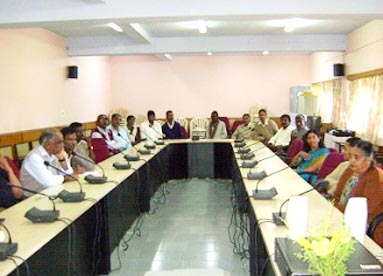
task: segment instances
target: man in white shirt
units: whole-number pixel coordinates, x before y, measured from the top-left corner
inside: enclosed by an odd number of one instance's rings
[[[111,131],[113,136],[113,138],[116,142],[116,147],[121,151],[125,150],[131,147],[132,146],[129,139],[128,135],[125,129],[120,126],[121,120],[121,115],[116,113],[112,115],[112,117],[111,124],[109,125],[107,129]]]
[[[145,139],[153,142],[163,138],[164,136],[162,130],[161,124],[159,122],[155,121],[155,115],[154,111],[150,110],[147,112],[147,116],[148,120],[142,123],[141,122],[140,128],[141,140]]]
[[[270,138],[268,146],[269,146],[269,148],[275,152],[279,152],[285,149],[289,144],[291,140],[291,133],[294,129],[291,125],[291,119],[289,115],[285,114],[284,114],[280,117],[281,121],[281,126],[282,126],[272,138]]]
[[[213,139],[223,139],[227,138],[227,132],[225,123],[219,120],[219,117],[217,111],[213,111],[211,114],[211,122],[209,123],[208,130],[208,138]]]
[[[63,137],[59,130],[53,129],[48,129],[43,132],[40,137],[39,140],[40,145],[28,154],[23,162],[20,174],[20,180],[25,188],[39,192],[49,187],[59,185],[66,181],[74,181],[71,177],[64,176],[64,174],[53,168],[44,164],[45,160],[51,165],[61,170],[67,174],[77,178],[77,175],[73,174],[73,170],[67,158],[63,148],[64,144]],[[24,191],[24,196],[31,196],[31,193]]]
[[[253,139],[255,134],[254,131],[254,124],[250,122],[250,115],[246,113],[242,116],[243,122],[243,124],[238,126],[232,136],[234,138]]]
[[[109,119],[107,115],[103,114],[102,114],[97,117],[96,126],[96,128],[92,130],[91,138],[94,139],[103,139],[107,145],[109,149],[111,155],[118,153],[120,151],[117,144],[116,140],[114,140],[113,134],[107,127],[109,124]]]

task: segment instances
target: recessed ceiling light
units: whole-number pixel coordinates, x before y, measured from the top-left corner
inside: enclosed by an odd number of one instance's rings
[[[111,22],[112,23],[108,23],[107,26],[108,26],[114,30],[118,32],[123,32],[123,29],[115,23]]]
[[[197,23],[199,32],[202,34],[208,33],[207,32],[207,25],[205,20],[198,20]]]
[[[295,30],[296,28],[308,26],[321,22],[318,20],[311,19],[297,18],[291,18],[289,19],[284,19],[270,20],[266,22],[267,25],[275,27],[283,27],[285,32],[291,32]]]
[[[265,50],[261,53],[264,55],[269,55],[270,52],[267,50]]]
[[[212,55],[212,52],[208,52],[207,55],[210,56]]]
[[[287,25],[284,27],[284,31],[287,32],[291,32],[295,30],[296,28],[296,26],[292,24],[291,25]]]

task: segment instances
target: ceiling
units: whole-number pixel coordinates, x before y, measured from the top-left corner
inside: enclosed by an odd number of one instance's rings
[[[383,19],[383,0],[324,0],[320,1],[300,0],[281,1],[235,0],[143,0],[137,1],[125,0],[0,0],[0,28],[42,27],[66,38],[69,56],[94,55],[123,55],[146,54],[162,55],[169,59],[173,55],[206,55],[208,51],[214,54],[242,53],[260,54],[267,49],[271,54],[308,54],[320,51],[344,51],[346,47],[346,35],[374,19]],[[202,20],[207,24],[207,33],[201,34],[198,29],[198,23]],[[118,24],[123,30],[120,34],[106,25],[111,22]],[[293,24],[296,28],[291,32],[284,32],[285,24]]]

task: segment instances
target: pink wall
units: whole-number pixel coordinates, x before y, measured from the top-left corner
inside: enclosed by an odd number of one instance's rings
[[[112,108],[125,107],[133,114],[145,114],[148,109],[154,109],[159,117],[164,117],[165,110],[172,109],[178,117],[209,117],[212,110],[217,110],[221,116],[237,117],[248,111],[251,106],[257,104],[263,104],[267,106],[271,116],[279,116],[283,113],[289,111],[289,88],[298,85],[310,85],[311,81],[310,55],[247,56],[241,55],[239,56],[209,56],[175,57],[170,61],[163,61],[154,57],[145,56],[137,57],[111,57],[111,75],[112,91],[111,104]]]
[[[0,118],[0,133],[5,133],[67,124],[74,120],[83,121],[93,121],[98,113],[108,111],[110,96],[109,58],[102,57],[80,58],[67,58],[66,45],[64,38],[42,29],[32,28],[30,29],[0,29],[0,108],[2,116]],[[79,65],[79,80],[66,79],[66,66],[71,64]]]
[[[318,52],[311,55],[311,81],[312,83],[324,81],[329,80],[335,78],[333,73],[333,65],[339,63],[344,64],[344,58],[345,52]]]

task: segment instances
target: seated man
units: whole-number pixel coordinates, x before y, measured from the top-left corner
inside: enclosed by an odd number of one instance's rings
[[[295,122],[296,128],[292,131],[291,136],[291,140],[292,140],[299,137],[301,140],[308,130],[305,124],[305,119],[303,115],[301,114],[297,114],[295,118]]]
[[[179,123],[175,121],[174,122],[174,117],[173,112],[169,110],[169,111],[166,112],[166,123],[162,126],[162,130],[166,138],[171,139],[179,139],[183,138],[182,136],[181,127]]]
[[[35,191],[39,192],[49,187],[59,185],[66,181],[73,181],[73,177],[77,177],[77,175],[73,174],[73,170],[69,163],[69,160],[65,156],[63,148],[64,143],[62,134],[56,129],[48,129],[41,134],[39,140],[40,145],[31,151],[26,157],[23,162],[20,173],[20,180],[24,187]],[[53,168],[44,164],[45,160],[46,161],[53,166],[72,176],[64,176],[64,174]],[[31,196],[31,193],[24,191],[24,196]]]
[[[350,162],[349,163],[350,152],[351,148],[355,146],[361,139],[357,137],[354,137],[347,139],[344,148],[343,154],[345,161],[339,164],[330,174],[326,176],[325,180],[329,182],[329,184],[327,192],[328,194],[333,195],[334,192],[336,188],[338,182],[341,176],[349,166]]]
[[[286,149],[288,146],[290,142],[291,138],[291,133],[293,129],[293,128],[290,123],[291,123],[291,119],[289,115],[285,114],[284,114],[280,117],[281,121],[281,127],[274,136],[270,138],[268,145],[271,150],[275,152],[280,152]]]
[[[128,135],[125,129],[120,126],[121,120],[121,115],[116,113],[112,115],[112,118],[111,123],[108,127],[108,131],[109,130],[112,132],[113,138],[116,142],[116,147],[121,151],[125,150],[131,147],[132,146],[128,137]]]
[[[227,132],[225,123],[219,120],[217,111],[213,111],[211,114],[211,121],[208,126],[208,138],[213,139],[223,139],[227,138]]]
[[[84,131],[83,124],[78,122],[74,122],[69,125],[69,127],[75,130],[77,139],[77,145],[75,151],[80,154],[94,161],[95,160],[95,156],[92,147],[91,142],[89,137],[85,137],[84,135]],[[85,171],[91,170],[89,171],[93,170],[93,165],[89,163],[90,164],[86,166],[82,166],[87,170]]]
[[[163,138],[162,128],[160,123],[156,121],[155,120],[155,115],[154,111],[150,110],[147,112],[147,116],[148,120],[142,123],[141,123],[140,127],[141,139],[144,140],[146,139],[153,142]]]
[[[241,138],[246,139],[253,139],[255,134],[254,129],[254,124],[250,122],[250,115],[246,113],[242,116],[243,122],[243,124],[238,126],[234,133],[233,132],[232,137],[237,139]]]
[[[85,158],[91,160],[88,156],[85,156],[81,153],[77,152],[77,138],[75,129],[68,127],[66,127],[60,130],[63,136],[64,140],[64,150],[66,153],[71,165],[75,172],[79,174],[83,173],[86,171],[91,171],[94,169],[94,165],[91,161],[87,161],[83,159]],[[76,152],[77,156],[73,156],[73,152]],[[83,158],[82,158],[77,155],[81,155]]]
[[[118,146],[116,140],[114,140],[113,133],[109,130],[107,128],[109,124],[109,119],[107,115],[103,114],[102,114],[97,117],[96,126],[96,128],[92,130],[91,138],[94,139],[103,139],[107,145],[109,150],[109,155],[111,155],[115,154],[119,152]]]
[[[140,139],[139,140],[137,128],[135,125],[135,118],[133,115],[129,115],[127,118],[127,132],[129,140],[132,146],[138,143]]]
[[[268,144],[270,138],[274,136],[277,132],[278,131],[278,127],[276,123],[272,120],[267,119],[267,114],[265,109],[260,109],[258,113],[259,118],[259,122],[255,124],[254,131],[255,129],[255,139],[256,139],[264,143],[264,144]]]
[[[23,190],[16,187],[10,187],[9,184],[15,186],[22,187],[22,186],[11,167],[5,158],[0,154],[0,208],[7,208],[17,203],[17,200],[21,198],[23,194]]]

